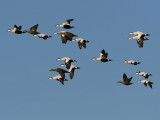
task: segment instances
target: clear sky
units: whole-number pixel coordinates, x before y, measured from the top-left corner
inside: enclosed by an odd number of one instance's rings
[[[0,120],[108,120],[160,120],[160,76],[159,72],[160,66],[160,57],[159,53],[160,49],[159,31],[160,33],[160,17],[159,13],[160,9],[160,1],[156,0],[69,0],[28,0],[24,1],[20,0],[4,0],[0,2],[0,33],[1,37],[0,52],[0,74]],[[64,61],[56,61],[60,57],[69,57],[78,61],[73,64],[81,68],[75,71],[75,76],[71,81],[66,74],[67,81],[64,86],[55,80],[49,80],[48,77],[55,76],[59,74],[48,70],[59,67]],[[85,49],[80,50],[76,42],[69,42],[63,45],[59,36],[52,33],[65,30],[54,26],[60,24],[71,18],[75,19],[71,24],[76,27],[74,29],[66,30],[90,41]],[[38,31],[47,34],[52,35],[52,38],[45,40],[33,36],[27,33],[19,35],[6,31],[12,29],[15,24],[22,25],[22,30],[27,30],[35,24],[39,24]],[[128,32],[141,31],[150,34],[149,40],[144,42],[144,48],[139,48],[135,40],[129,40]],[[152,89],[136,82],[145,78],[135,74],[138,70],[153,74],[148,80],[154,82]],[[108,58],[114,60],[107,63],[103,63],[90,60],[94,57],[99,57],[99,53],[103,48],[109,53]],[[126,73],[128,77],[133,77],[132,81],[134,84],[130,86],[125,86],[115,82],[123,80],[123,73]],[[128,64],[122,62],[125,60],[132,60],[141,61],[142,64],[135,66]]]

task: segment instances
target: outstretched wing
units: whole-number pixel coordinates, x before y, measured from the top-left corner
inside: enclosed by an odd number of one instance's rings
[[[30,28],[30,31],[35,31],[35,33],[38,27],[38,24],[34,25],[34,26]]]
[[[152,88],[152,84],[154,83],[149,81],[148,84],[150,87],[151,88]]]
[[[107,51],[106,53],[104,49],[103,49],[100,54],[100,58],[104,59],[107,58],[108,54]]]
[[[19,26],[19,27],[16,25],[14,25],[14,30],[19,31],[21,30],[22,26]]]
[[[75,19],[68,19],[62,24],[71,24],[69,23]]]
[[[70,74],[70,79],[72,79],[74,75],[74,70],[76,69],[71,69]]]
[[[139,39],[138,38],[137,43],[139,47],[139,48],[143,48],[143,39]]]
[[[65,35],[63,33],[61,36],[62,43],[65,44],[67,43],[67,39]]]
[[[78,45],[81,50],[82,47],[82,43],[78,42]]]
[[[127,82],[128,80],[127,76],[124,72],[123,77],[123,81]]]

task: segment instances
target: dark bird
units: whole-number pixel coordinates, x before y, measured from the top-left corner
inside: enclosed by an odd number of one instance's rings
[[[67,43],[67,40],[72,41],[73,36],[74,37],[78,37],[78,36],[72,33],[64,31],[60,31],[62,32],[55,32],[52,34],[60,34],[61,36],[62,43],[65,44]]]
[[[113,61],[112,60],[107,58],[108,54],[107,51],[106,53],[104,49],[103,49],[100,54],[100,57],[98,58],[93,58],[90,60],[95,60],[103,62]]]
[[[59,73],[64,80],[65,78],[65,73],[69,73],[69,72],[65,70],[60,68],[55,68],[57,69],[51,69],[48,71],[55,71]]]
[[[56,27],[62,27],[60,28],[70,29],[75,27],[73,26],[72,25],[71,27],[70,22],[74,20],[75,19],[68,19],[63,23],[61,25],[57,24]]]
[[[127,77],[127,76],[124,72],[123,77],[123,81],[119,81],[116,83],[120,83],[126,85],[130,85],[134,83],[131,83],[131,81],[132,77],[128,78]]]
[[[22,26],[20,25],[21,26],[14,25],[14,30],[8,29],[8,31],[12,31],[10,32],[17,34],[21,34],[25,32],[21,31]]]
[[[22,32],[26,32],[34,35],[36,34],[40,34],[41,33],[37,32],[38,24],[34,25],[34,26],[29,29],[31,30],[25,30]]]

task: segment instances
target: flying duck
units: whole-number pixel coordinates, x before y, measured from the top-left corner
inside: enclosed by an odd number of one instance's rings
[[[62,75],[58,75],[54,77],[50,77],[47,79],[53,79],[59,81],[64,85],[64,81],[67,81],[67,79],[64,79],[60,76]]]
[[[124,63],[126,63],[134,65],[140,64],[141,63],[133,60],[128,60],[130,61],[125,60]]]
[[[33,36],[38,36],[39,38],[43,38],[45,40],[50,37],[52,37],[52,36],[45,34],[36,34]]]
[[[69,73],[69,72],[65,70],[60,68],[55,68],[57,69],[51,69],[48,71],[55,71],[59,73],[64,80],[65,78],[65,73]]]
[[[78,37],[78,36],[72,33],[64,31],[60,31],[62,32],[55,32],[52,34],[60,34],[61,36],[62,43],[65,44],[67,43],[67,40],[72,41],[72,37]]]
[[[134,84],[130,82],[132,78],[133,77],[127,78],[127,76],[124,72],[123,77],[123,81],[119,81],[116,83],[120,83],[125,85],[129,85]]]
[[[107,58],[108,54],[107,51],[106,53],[104,49],[103,49],[100,54],[100,57],[98,58],[93,58],[90,60],[95,60],[103,62],[113,61],[112,60]]]
[[[14,30],[8,29],[8,31],[11,31],[12,33],[21,34],[25,32],[21,31],[22,26],[20,25],[21,26],[14,25]]]
[[[143,37],[146,35],[144,33],[141,33],[137,34],[137,36],[127,38],[129,39],[133,39],[137,40],[137,45],[138,43],[139,48],[143,48],[143,42],[144,40],[148,40],[148,38]]]
[[[145,78],[149,78],[147,77],[152,76],[152,74],[144,72],[139,72],[141,71],[135,73],[137,74],[144,77]]]
[[[38,24],[35,25],[30,28],[30,30],[26,30],[22,31],[25,32],[35,35],[35,34],[39,34],[41,33],[37,32]]]
[[[70,79],[72,79],[73,78],[75,69],[81,69],[79,67],[72,65],[71,65],[69,70],[70,74]],[[66,65],[65,64],[61,64],[62,67],[66,67]]]
[[[151,35],[138,31],[134,32],[130,32],[127,34],[132,34],[138,36],[140,34],[144,36],[149,36]]]
[[[57,24],[56,27],[62,27],[60,28],[70,29],[75,27],[73,26],[72,25],[71,27],[70,22],[74,20],[75,19],[68,19],[63,23],[61,25]]]
[[[80,38],[77,39],[73,39],[72,41],[77,41],[78,43],[79,48],[81,49],[83,45],[84,48],[86,48],[86,43],[90,41]]]
[[[138,81],[136,82],[141,83],[145,85],[145,86],[149,85],[150,87],[151,88],[152,88],[152,84],[155,84],[153,82],[145,80],[140,80],[142,81]]]
[[[55,60],[61,60],[65,62],[65,67],[68,69],[70,69],[71,65],[71,62],[77,62],[77,61],[72,59],[68,57],[64,57],[62,58],[58,58]]]

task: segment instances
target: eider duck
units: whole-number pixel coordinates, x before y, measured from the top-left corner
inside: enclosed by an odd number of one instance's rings
[[[20,25],[21,26],[14,25],[14,30],[9,29],[7,30],[13,32],[11,33],[19,34],[26,33],[22,31],[21,30],[22,26]]]
[[[148,40],[148,38],[143,37],[146,35],[144,33],[141,33],[137,34],[137,36],[127,38],[129,39],[133,39],[137,40],[137,45],[138,43],[139,48],[143,48],[143,42],[144,40]]]
[[[135,73],[137,74],[144,77],[145,78],[149,78],[147,77],[152,76],[152,74],[144,72],[139,72],[141,71]]]
[[[138,31],[134,32],[130,32],[127,34],[132,34],[137,36],[141,34],[142,35],[146,36],[150,36],[151,35]]]
[[[152,84],[155,84],[153,82],[145,80],[140,80],[142,81],[138,81],[136,82],[141,83],[145,85],[145,86],[149,85],[150,87],[151,88],[152,88]]]
[[[75,69],[79,69],[81,68],[73,65],[71,65],[69,70],[70,74],[70,79],[72,79],[73,78]],[[66,65],[65,64],[61,64],[62,67],[66,67]]]
[[[60,31],[62,32],[55,32],[52,34],[60,34],[61,36],[62,43],[65,44],[67,43],[67,40],[72,41],[72,37],[78,37],[78,36],[72,33],[64,31]]]
[[[128,60],[130,61],[125,60],[124,63],[126,63],[134,65],[140,64],[141,63],[133,60]]]
[[[48,71],[55,71],[59,73],[64,80],[65,78],[65,73],[69,73],[69,72],[65,70],[60,68],[55,68],[57,69],[51,69]]]
[[[52,79],[56,80],[60,82],[64,85],[64,81],[69,81],[67,79],[63,79],[61,75],[58,75],[54,77],[50,77],[47,79]]]
[[[113,61],[112,60],[107,58],[108,54],[107,51],[106,53],[104,49],[103,49],[100,54],[100,57],[98,58],[93,58],[90,60],[95,60],[103,62]]]
[[[71,27],[70,22],[74,20],[75,19],[68,19],[63,23],[61,25],[57,24],[56,27],[62,27],[60,28],[70,29],[75,27],[73,26],[72,25]]]
[[[131,81],[132,77],[128,78],[127,77],[127,76],[124,72],[123,77],[123,81],[119,81],[116,83],[120,83],[126,85],[130,85],[134,83],[131,83]]]
[[[35,25],[30,28],[30,30],[26,30],[22,31],[25,32],[35,35],[35,34],[39,34],[41,33],[37,32],[38,24]]]
[[[33,36],[38,36],[40,38],[44,38],[42,39],[47,40],[47,38],[52,37],[52,36],[45,34],[36,34]]]
[[[77,62],[77,61],[72,59],[68,57],[64,57],[62,58],[58,58],[55,60],[61,60],[65,62],[65,65],[67,69],[70,69],[71,65],[71,62]]]
[[[86,48],[86,43],[90,41],[80,38],[77,39],[73,39],[72,41],[77,41],[78,43],[79,48],[81,49],[83,45],[84,48]]]

